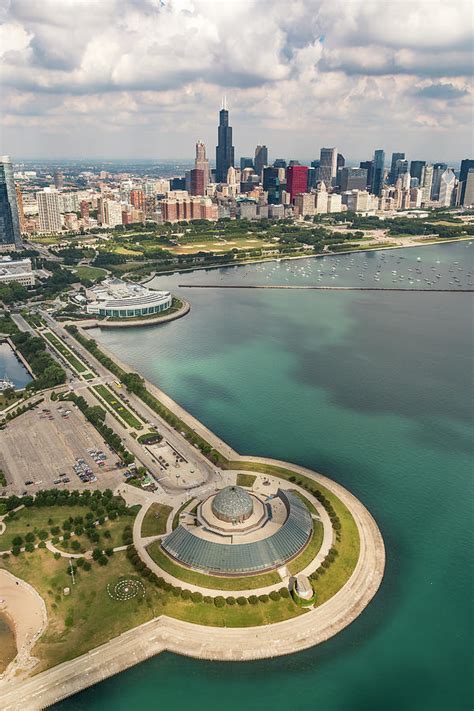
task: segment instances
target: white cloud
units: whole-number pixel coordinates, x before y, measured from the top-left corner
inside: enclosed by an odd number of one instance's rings
[[[123,155],[129,145],[143,154],[189,156],[197,133],[214,145],[216,115],[222,93],[229,94],[238,153],[249,153],[253,144],[266,140],[275,153],[310,159],[316,156],[320,145],[338,142],[353,157],[369,156],[373,147],[395,143],[400,148],[440,146],[439,136],[444,132],[443,149],[450,148],[453,159],[472,148],[467,143],[470,125],[472,14],[470,3],[464,0],[453,3],[428,0],[390,2],[377,0],[295,0],[291,3],[254,0],[99,0],[16,0],[10,4],[0,28],[0,75],[3,87],[2,150],[10,152],[54,150],[67,153],[72,142],[92,146],[99,155],[101,142]],[[114,145],[107,136],[112,127],[117,138]],[[26,138],[21,128],[28,126]]]

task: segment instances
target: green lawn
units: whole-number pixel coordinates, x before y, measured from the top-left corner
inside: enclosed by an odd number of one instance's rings
[[[110,389],[103,385],[93,386],[93,390],[96,391],[119,416],[123,421],[131,427],[138,430],[144,429],[141,423],[138,419],[130,410],[123,405],[119,397],[113,393]]]
[[[264,573],[257,575],[238,577],[228,577],[208,575],[191,570],[180,565],[173,561],[161,550],[159,541],[154,541],[147,549],[150,556],[162,569],[186,583],[198,585],[202,587],[227,591],[237,590],[254,589],[271,585],[278,584],[281,580],[279,575],[275,572]]]
[[[252,487],[256,479],[256,476],[239,472],[237,475],[237,485],[240,486],[250,488]]]
[[[48,332],[44,332],[43,334],[46,339],[55,347],[68,362],[74,370],[78,373],[82,373],[87,370],[86,366],[66,347],[60,339],[56,337],[54,333]]]
[[[169,517],[172,511],[172,507],[157,503],[153,503],[145,515],[142,525],[141,534],[144,537],[163,534],[166,532],[166,525]]]
[[[0,550],[9,550],[12,546],[12,541],[16,536],[20,536],[24,539],[27,532],[37,532],[41,530],[47,530],[51,536],[50,531],[51,527],[57,526],[61,526],[63,522],[70,517],[85,516],[89,509],[84,506],[75,505],[71,506],[65,506],[43,507],[25,507],[16,512],[13,519],[8,518],[4,519],[6,526],[6,530],[4,534],[0,535]]]
[[[98,524],[95,528],[96,532],[101,536],[98,542],[93,542],[85,535],[80,536],[72,535],[69,541],[62,541],[55,545],[58,549],[73,553],[83,553],[92,549],[97,546],[103,549],[118,547],[124,545],[122,536],[125,526],[132,524],[134,518],[127,516],[122,516],[112,521],[108,520],[102,524]],[[74,549],[71,545],[72,540],[77,540],[81,546],[79,550]],[[104,536],[105,532],[109,533],[110,537]]]
[[[317,595],[317,606],[326,601],[342,588],[352,574],[358,561],[360,549],[360,541],[357,526],[350,512],[338,497],[321,484],[309,478],[279,466],[249,462],[228,462],[227,469],[242,469],[261,472],[281,477],[287,480],[294,476],[297,482],[307,486],[313,490],[318,489],[331,503],[341,523],[341,541],[333,545],[339,554],[324,574],[321,574],[318,580],[313,582],[313,586]]]
[[[106,270],[102,269],[98,267],[88,266],[76,266],[73,270],[79,279],[87,279],[91,281],[96,281],[100,277],[106,275]]]

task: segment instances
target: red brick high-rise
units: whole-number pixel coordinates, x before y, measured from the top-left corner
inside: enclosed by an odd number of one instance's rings
[[[190,189],[190,194],[194,196],[203,196],[205,193],[205,175],[204,170],[195,168],[190,171],[191,184]]]
[[[290,194],[290,199],[293,204],[297,194],[307,192],[308,170],[308,166],[302,166],[294,165],[287,168],[286,179],[286,189]]]
[[[130,201],[133,206],[137,209],[142,210],[144,209],[145,205],[144,191],[140,189],[132,189],[130,193]]]

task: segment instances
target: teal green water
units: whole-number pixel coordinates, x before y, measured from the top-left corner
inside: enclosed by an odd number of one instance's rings
[[[241,664],[207,663],[165,653],[56,706],[56,710],[120,711],[131,708],[190,708],[199,711],[271,709],[277,711],[316,709],[327,711],[466,711],[472,708],[472,562],[472,294],[448,294],[249,291],[181,289],[193,305],[188,317],[160,327],[96,333],[97,337],[156,383],[242,453],[269,455],[307,465],[343,483],[368,506],[382,529],[387,551],[386,575],[377,597],[352,625],[327,643],[288,658]],[[422,248],[423,262],[457,262],[472,273],[471,250],[453,245]],[[216,271],[161,278],[161,284],[171,287],[191,280],[216,284]],[[256,267],[242,267],[257,283],[261,274]],[[405,250],[406,259],[416,262],[415,250]]]

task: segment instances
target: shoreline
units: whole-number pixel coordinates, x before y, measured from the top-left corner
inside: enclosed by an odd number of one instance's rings
[[[155,271],[151,276],[144,277],[137,283],[145,284],[163,275],[186,273],[196,271],[219,269],[227,267],[236,267],[262,263],[280,261],[278,262],[303,259],[315,259],[362,252],[372,252],[381,250],[404,249],[431,246],[439,244],[448,244],[456,242],[470,241],[474,241],[474,236],[470,235],[457,238],[430,241],[426,240],[416,244],[406,244],[384,246],[382,242],[380,246],[355,248],[336,252],[329,251],[317,254],[311,253],[292,256],[266,257],[255,259],[245,260],[241,260],[234,262],[226,262],[217,264],[203,265],[197,264],[190,267],[166,269],[158,272]]]
[[[35,588],[22,579],[16,577],[3,567],[0,571],[0,611],[9,622],[10,628],[14,634],[17,653],[0,677],[2,683],[7,682],[19,674],[25,674],[35,666],[36,660],[31,653],[34,646],[47,627],[47,615],[44,601]]]

